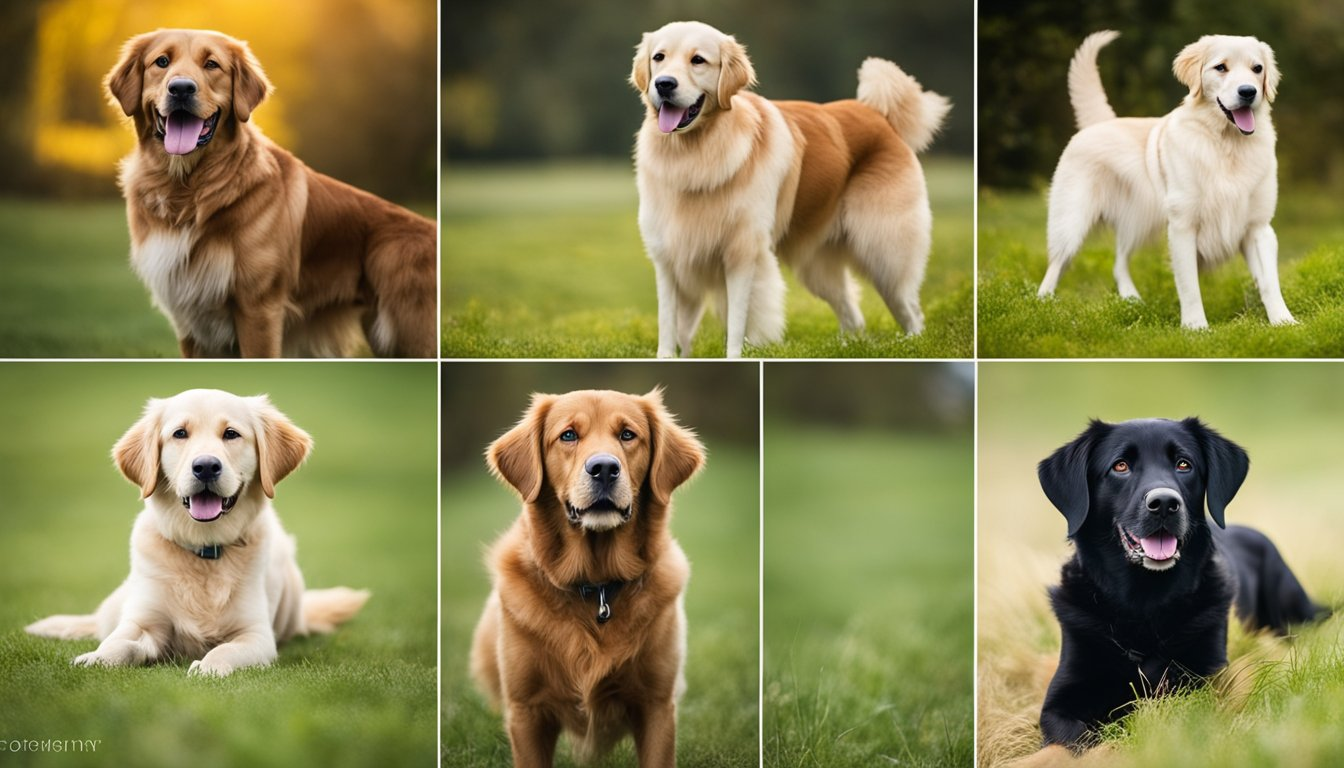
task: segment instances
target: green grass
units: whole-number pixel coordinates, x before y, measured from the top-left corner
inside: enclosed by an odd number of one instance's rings
[[[944,766],[969,764],[972,758],[973,550],[972,444],[969,438],[766,425],[764,766]]]
[[[978,254],[978,349],[980,357],[1230,357],[1337,357],[1344,354],[1344,246],[1344,223],[1334,209],[1335,195],[1285,190],[1280,199],[1274,224],[1280,240],[1280,274],[1285,300],[1300,324],[1292,327],[1270,327],[1245,261],[1239,257],[1201,274],[1200,284],[1210,329],[1196,332],[1180,328],[1180,312],[1164,237],[1134,254],[1130,270],[1143,301],[1128,301],[1118,297],[1111,274],[1115,239],[1107,227],[1099,227],[1064,274],[1053,299],[1039,300],[1035,294],[1046,267],[1046,206],[1043,194],[984,191],[980,194]]]
[[[442,183],[442,259],[443,354],[453,358],[572,358],[653,357],[657,346],[657,310],[653,269],[644,252],[636,220],[637,200],[632,169],[626,165],[592,165],[444,168]],[[748,356],[786,358],[877,357],[970,357],[972,348],[972,166],[966,161],[938,159],[925,163],[935,221],[933,250],[922,296],[928,325],[923,336],[906,338],[872,287],[863,281],[862,309],[870,327],[864,336],[843,338],[830,307],[800,286],[788,269],[788,330],[782,343],[747,349]],[[692,348],[696,357],[723,357],[725,344],[723,324],[708,314]]]
[[[692,562],[692,575],[686,596],[689,631],[686,670],[688,689],[678,708],[677,763],[684,768],[756,767],[758,752],[758,561],[759,544],[758,463],[755,450],[706,440],[711,458],[702,473],[675,494],[672,531]],[[489,476],[483,464],[477,469],[445,473],[442,484],[446,516],[442,552],[442,765],[463,768],[511,765],[509,745],[500,714],[490,709],[467,675],[471,635],[490,588],[483,561],[484,547],[513,522],[519,508],[516,496]],[[636,763],[631,739],[626,738],[600,766],[624,766]],[[574,766],[564,737],[556,754],[559,767]]]
[[[75,203],[10,199],[0,200],[0,265],[4,265],[0,287],[0,358],[175,358],[180,355],[175,335],[167,318],[152,306],[149,294],[132,270],[125,204],[121,200]],[[433,209],[421,206],[416,209],[430,216]]]
[[[0,739],[98,739],[97,752],[8,754],[2,762],[31,765],[252,766],[424,764],[435,757],[436,376],[434,366],[341,363],[338,377],[324,363],[153,363],[9,363],[0,365],[0,416],[9,438],[0,444],[0,484],[6,495],[0,529]],[[111,445],[137,417],[146,397],[169,395],[192,386],[213,386],[245,394],[268,392],[276,404],[315,438],[316,448],[309,462],[277,487],[276,510],[298,542],[298,560],[309,587],[346,586],[371,589],[372,597],[359,616],[332,635],[297,639],[281,646],[279,660],[269,668],[241,670],[224,679],[187,678],[188,661],[121,669],[72,668],[70,659],[97,646],[95,641],[59,641],[25,635],[23,625],[52,613],[88,613],[127,576],[129,528],[140,507],[137,489],[119,475],[108,457]]]

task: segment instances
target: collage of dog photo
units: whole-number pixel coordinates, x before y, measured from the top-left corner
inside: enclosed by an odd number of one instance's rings
[[[1344,2],[970,0],[717,2],[308,0],[187,5],[156,0],[9,0],[0,11],[0,419],[10,434],[0,459],[0,765],[528,768],[1151,768],[1328,768],[1344,764],[1344,505],[1332,479],[1344,442],[1344,103],[1328,75],[1344,67]]]

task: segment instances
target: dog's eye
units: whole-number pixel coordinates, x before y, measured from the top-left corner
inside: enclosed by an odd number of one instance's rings
[[[620,440],[626,442],[636,440],[636,435],[631,429],[623,429],[619,435]]]
[[[661,52],[655,53],[652,57],[653,62],[662,62],[665,58],[665,54]]]
[[[205,69],[219,69],[220,65],[214,60],[208,60],[205,64]]]
[[[1130,467],[1126,461],[1121,460],[1116,462],[1112,467],[1113,471],[1120,474],[1126,474],[1130,471]]]
[[[1179,459],[1176,464],[1176,470],[1179,472],[1187,472],[1191,471],[1192,467],[1191,463],[1187,460],[1183,459]]]
[[[691,58],[691,63],[697,65],[706,63],[706,61],[701,55],[696,55]]]
[[[224,440],[232,440],[240,438],[241,434],[232,428],[226,428],[224,431],[222,436]]]
[[[1221,63],[1214,66],[1213,69],[1221,73],[1225,73],[1228,71],[1228,67],[1224,64]]]
[[[161,68],[167,68],[169,65],[169,58],[165,55],[161,55],[155,60],[154,64]]]
[[[564,442],[573,442],[578,440],[578,433],[573,429],[566,429],[560,436],[560,440]]]
[[[182,428],[177,428],[172,434],[173,439],[185,439],[189,436],[186,430]]]
[[[1263,70],[1263,66],[1258,64],[1252,67],[1252,71],[1257,74],[1261,73]]]

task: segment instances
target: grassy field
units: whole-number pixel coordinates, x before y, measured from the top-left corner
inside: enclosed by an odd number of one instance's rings
[[[1344,737],[1337,726],[1344,713],[1344,621],[1337,612],[1344,601],[1344,565],[1338,557],[1338,424],[1344,421],[1344,404],[1337,395],[1344,383],[1344,367],[1330,363],[982,363],[980,367],[980,420],[978,560],[979,765],[991,766],[1031,754],[1040,747],[1039,710],[1059,654],[1059,629],[1046,600],[1045,586],[1058,582],[1060,565],[1070,556],[1062,516],[1047,502],[1036,480],[1035,463],[1082,430],[1089,415],[1113,421],[1148,416],[1182,417],[1196,413],[1249,451],[1252,471],[1227,512],[1228,523],[1251,525],[1269,534],[1315,600],[1336,607],[1336,618],[1304,629],[1291,642],[1245,632],[1233,621],[1228,670],[1200,692],[1151,701],[1105,733],[1106,743],[1081,764],[1150,766],[1179,754],[1181,765],[1226,768],[1340,764],[1344,759]]]
[[[632,170],[625,164],[496,168],[444,168],[442,184],[442,278],[443,355],[453,358],[568,358],[653,357],[657,344],[657,311],[653,267],[645,255],[636,222],[637,200]],[[842,339],[830,308],[799,285],[786,268],[789,328],[782,343],[747,349],[750,356],[793,358],[868,357],[970,357],[972,353],[973,173],[969,162],[938,159],[925,163],[935,220],[933,249],[922,295],[928,326],[921,338],[905,338],[872,287],[864,283],[862,306],[869,330],[861,337]],[[693,346],[697,357],[723,357],[725,341],[722,322],[708,314]]]
[[[1114,237],[1106,227],[1099,227],[1065,273],[1053,299],[1040,301],[1035,294],[1046,267],[1046,206],[1043,194],[981,191],[979,209],[978,351],[980,357],[1194,357],[1336,357],[1344,355],[1344,221],[1337,214],[1334,195],[1286,191],[1281,196],[1274,224],[1280,241],[1280,272],[1285,300],[1300,325],[1271,328],[1244,260],[1239,257],[1200,275],[1201,290],[1210,328],[1199,332],[1180,328],[1180,312],[1164,238],[1134,254],[1130,269],[1143,301],[1128,301],[1118,297],[1112,275]]]
[[[758,765],[758,559],[759,545],[758,460],[755,448],[705,440],[711,457],[703,472],[675,495],[672,531],[692,562],[692,575],[686,598],[689,629],[686,673],[688,688],[678,710],[678,765],[687,768],[745,768]],[[490,589],[483,561],[484,547],[511,524],[518,512],[516,496],[488,475],[483,463],[477,468],[444,473],[443,486],[445,522],[442,549],[442,765],[463,768],[511,765],[510,749],[500,713],[491,710],[466,674],[471,634]],[[600,766],[627,766],[635,763],[632,740],[626,739]],[[574,766],[565,737],[557,752],[557,766]]]
[[[145,363],[9,363],[0,365],[0,415],[10,439],[0,444],[0,484],[6,494],[0,522],[0,739],[98,740],[96,753],[12,753],[0,762],[24,765],[253,766],[343,766],[427,764],[435,757],[436,378],[433,365],[340,364],[340,377],[324,364],[232,364]],[[139,415],[145,398],[207,385],[247,394],[267,392],[281,409],[314,436],[316,448],[308,463],[278,486],[276,509],[298,544],[298,560],[310,588],[342,585],[371,589],[372,598],[358,617],[333,635],[297,639],[281,647],[279,660],[270,668],[238,671],[226,679],[188,678],[186,660],[144,668],[100,669],[71,668],[70,659],[97,646],[94,641],[58,641],[26,635],[21,627],[48,614],[89,612],[127,576],[129,531],[139,506],[137,489],[120,476],[109,459],[111,445]]]
[[[0,201],[0,358],[177,358],[180,352],[168,319],[152,306],[149,294],[130,267],[125,205],[121,200],[72,203],[8,199]],[[433,208],[416,208],[429,216]]]
[[[972,547],[973,515],[971,441],[966,437],[887,433],[766,423],[764,765],[793,768],[800,766],[964,766],[972,761]]]

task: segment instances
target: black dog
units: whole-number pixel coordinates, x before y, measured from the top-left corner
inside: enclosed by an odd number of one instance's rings
[[[1061,583],[1049,593],[1062,630],[1060,664],[1046,695],[1040,719],[1045,745],[1061,744],[1079,752],[1092,744],[1098,726],[1127,714],[1137,695],[1152,696],[1199,684],[1226,665],[1227,616],[1234,599],[1238,616],[1249,626],[1286,634],[1289,624],[1309,621],[1328,612],[1311,601],[1270,540],[1256,530],[1234,526],[1225,530],[1224,511],[1244,481],[1250,463],[1245,451],[1193,417],[1179,422],[1157,419],[1110,424],[1094,420],[1080,436],[1040,463],[1037,472],[1047,497],[1065,516],[1076,553],[1062,568]],[[1205,503],[1216,528],[1205,522]]]

